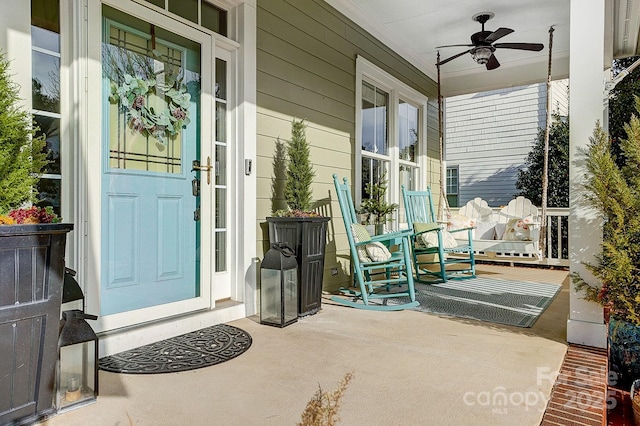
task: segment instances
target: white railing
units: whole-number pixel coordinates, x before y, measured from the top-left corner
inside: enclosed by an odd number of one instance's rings
[[[546,240],[544,258],[540,260],[534,257],[524,257],[515,259],[508,257],[501,258],[495,257],[490,258],[491,261],[518,263],[536,264],[554,266],[569,266],[568,251],[568,224],[569,208],[547,208],[547,221]],[[451,208],[451,213],[457,213],[459,208]],[[491,208],[496,212],[500,212],[501,207]],[[477,258],[482,261],[482,256]]]
[[[546,264],[553,265],[569,266],[568,249],[568,226],[569,208],[547,208],[547,231],[545,259],[542,261]]]

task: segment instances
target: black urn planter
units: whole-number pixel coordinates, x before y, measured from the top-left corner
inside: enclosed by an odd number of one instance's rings
[[[64,258],[67,233],[73,229],[73,224],[34,224],[30,225],[4,225],[0,227],[0,424],[28,424],[55,411],[54,403],[56,368],[58,357],[58,334],[65,266]]]
[[[269,239],[271,244],[278,242],[284,242],[295,251],[298,267],[298,316],[301,317],[317,313],[321,308],[322,285],[323,281],[327,223],[331,219],[326,217],[267,217],[269,228]]]
[[[635,380],[640,378],[640,326],[618,319],[612,316],[609,320],[608,335],[608,344],[609,366],[610,371],[615,373],[615,387],[621,389],[629,389]]]

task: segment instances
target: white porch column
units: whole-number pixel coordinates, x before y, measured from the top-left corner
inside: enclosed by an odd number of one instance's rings
[[[594,261],[594,254],[599,253],[602,236],[602,227],[593,223],[598,223],[598,216],[595,211],[581,202],[579,192],[585,169],[581,164],[579,150],[587,146],[597,120],[603,124],[607,108],[603,104],[604,80],[604,70],[611,65],[604,63],[610,49],[605,43],[611,43],[611,37],[605,36],[605,31],[612,31],[606,20],[611,17],[611,0],[571,0],[570,9],[570,177],[569,253],[571,273],[578,273],[589,282],[596,282],[595,278],[589,274],[582,263]],[[595,303],[585,301],[571,283],[570,312],[567,327],[567,342],[606,348],[606,332],[601,307]]]

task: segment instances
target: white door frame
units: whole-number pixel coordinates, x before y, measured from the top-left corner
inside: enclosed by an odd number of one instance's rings
[[[137,3],[125,0],[106,0],[99,4],[90,3],[88,10],[88,28],[93,29],[87,35],[89,41],[87,47],[88,61],[86,82],[88,98],[87,107],[88,112],[87,123],[89,129],[101,129],[103,98],[100,90],[102,77],[101,54],[102,32],[95,29],[102,29],[102,3],[110,6],[146,21],[150,21],[185,37],[200,42],[204,47],[201,52],[202,74],[201,91],[202,89],[201,108],[202,117],[214,117],[212,87],[214,44],[212,36],[187,25],[175,22],[171,17],[153,11]],[[99,287],[101,272],[101,206],[102,142],[100,138],[101,131],[94,130],[90,133],[97,136],[89,139],[86,145],[87,204],[87,256],[86,293],[94,297],[87,297],[87,312],[100,312]],[[211,286],[212,278],[210,257],[211,259],[212,238],[211,220],[202,220],[201,225],[201,271],[200,296],[196,298],[143,309],[100,317],[92,326],[98,332],[130,326],[212,307]],[[202,144],[200,161],[205,164],[208,156],[213,157],[212,146],[204,142],[213,140],[213,124],[208,120],[202,120],[201,137]],[[212,190],[203,183],[201,195],[202,218],[211,218]]]

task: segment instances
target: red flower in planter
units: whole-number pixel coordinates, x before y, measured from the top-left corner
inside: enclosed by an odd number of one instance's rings
[[[0,224],[27,224],[50,223],[56,223],[60,222],[60,218],[54,213],[52,207],[48,206],[43,208],[32,206],[33,207],[15,209],[9,212],[8,216],[0,216]]]

